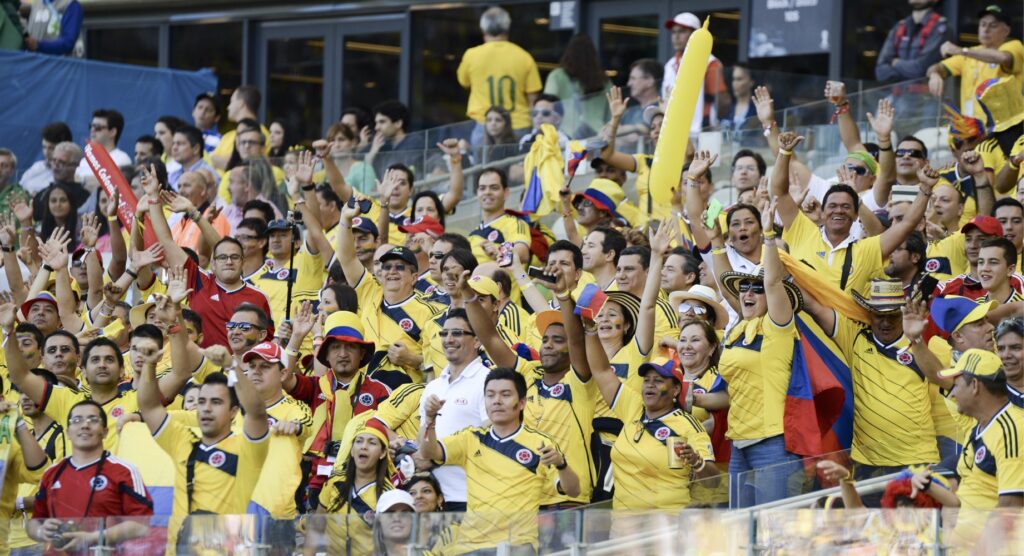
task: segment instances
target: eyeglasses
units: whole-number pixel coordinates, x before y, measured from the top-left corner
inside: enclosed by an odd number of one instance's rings
[[[392,272],[390,271],[402,272],[407,269],[407,265],[400,263],[395,263],[391,264],[381,264],[381,270],[385,272]]]
[[[234,237],[240,241],[256,241],[261,238],[259,236],[248,234],[238,234]]]
[[[69,418],[68,423],[74,425],[79,425],[83,423],[86,423],[90,425],[99,425],[102,421],[101,417],[93,415],[89,416],[74,416]]]
[[[539,116],[546,117],[550,117],[554,112],[549,109],[535,109],[530,112],[531,117],[535,117]]]
[[[91,125],[90,123],[90,130],[97,131],[102,131],[110,128],[109,127],[108,125],[92,123]]]
[[[59,352],[62,353],[70,353],[75,350],[70,346],[51,346],[46,348],[46,354],[55,354]]]
[[[230,321],[225,324],[227,329],[228,330],[232,330],[237,329],[242,332],[248,332],[254,329],[258,329],[262,330],[262,328],[257,325],[250,323]]]
[[[443,330],[438,331],[438,335],[443,339],[447,339],[450,335],[453,339],[459,339],[465,336],[476,336],[472,331],[457,329]]]
[[[245,148],[262,145],[263,143],[257,140],[242,140],[238,141],[238,146]]]
[[[241,261],[243,257],[239,254],[231,254],[229,255],[224,254],[220,255],[214,256],[214,260],[218,262],[225,262],[229,261],[236,262]]]
[[[741,294],[750,291],[756,294],[765,294],[765,289],[764,284],[759,282],[744,282],[739,285],[738,290]]]
[[[859,176],[863,176],[867,174],[868,170],[865,166],[859,166],[851,164],[847,164],[846,167],[847,170],[853,172]]]
[[[695,303],[687,302],[683,302],[679,307],[679,313],[687,313],[692,312],[697,315],[702,315],[706,314],[708,310],[705,306]],[[741,283],[741,289],[743,286]]]
[[[443,252],[432,252],[428,254],[428,258],[435,260],[443,260],[447,253]]]
[[[903,148],[895,150],[895,156],[899,158],[909,156],[910,158],[923,159],[925,158],[923,150],[917,149],[912,149]]]

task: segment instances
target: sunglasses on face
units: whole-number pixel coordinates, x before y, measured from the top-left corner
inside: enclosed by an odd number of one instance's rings
[[[919,159],[924,159],[924,152],[919,149],[912,149],[903,148],[895,150],[895,156],[899,158],[906,157],[914,158]]]
[[[689,313],[691,312],[697,315],[703,315],[707,313],[707,308],[701,305],[693,303],[687,302],[683,302],[679,307],[679,313]]]
[[[459,339],[465,336],[474,336],[473,332],[467,330],[457,329],[452,329],[448,330],[440,330],[438,333],[441,338],[444,339],[448,338],[449,336],[455,339]]]
[[[442,252],[432,252],[428,254],[428,258],[435,260],[442,260],[447,254],[448,253]]]
[[[765,289],[764,284],[759,282],[744,282],[739,285],[738,290],[741,294],[750,291],[756,294],[765,294]]]
[[[549,109],[535,109],[530,111],[531,117],[543,116],[541,117],[550,117],[553,113],[553,111]]]
[[[92,416],[74,416],[68,419],[68,423],[74,425],[78,425],[83,423],[87,423],[91,425],[99,425],[102,421],[100,417],[94,415]]]
[[[395,263],[391,264],[381,264],[381,270],[385,272],[390,272],[392,271],[401,272],[406,271],[407,265],[400,263]]]
[[[859,176],[863,176],[867,174],[867,169],[866,167],[849,164],[845,166],[847,170],[852,172]]]
[[[260,328],[256,324],[242,322],[228,321],[226,325],[227,330],[232,330],[237,329],[243,332],[248,332],[254,329]]]

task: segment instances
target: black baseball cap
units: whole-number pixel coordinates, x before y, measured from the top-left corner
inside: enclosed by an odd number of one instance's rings
[[[405,247],[397,246],[386,252],[379,258],[379,262],[383,263],[392,259],[398,259],[410,265],[415,269],[418,269],[418,265],[416,257],[414,253]]]
[[[979,21],[986,16],[993,16],[998,20],[1008,25],[1012,25],[1010,16],[998,5],[994,4],[993,4],[987,6],[977,14]]]

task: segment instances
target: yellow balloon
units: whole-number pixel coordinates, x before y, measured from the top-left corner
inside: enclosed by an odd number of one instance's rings
[[[709,17],[701,29],[697,29],[691,34],[682,58],[663,121],[657,147],[654,156],[649,184],[654,204],[666,206],[670,205],[672,198],[671,190],[679,186],[693,117],[713,45],[713,38],[708,29]]]

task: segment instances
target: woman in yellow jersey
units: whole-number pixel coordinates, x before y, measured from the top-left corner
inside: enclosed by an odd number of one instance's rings
[[[794,317],[802,302],[800,291],[794,284],[783,280],[783,268],[776,243],[776,234],[771,231],[775,212],[775,199],[761,216],[764,231],[763,267],[756,273],[724,272],[720,281],[726,293],[738,300],[742,319],[727,336],[719,367],[722,378],[727,382],[730,405],[728,437],[733,443],[729,465],[731,507],[742,507],[785,498],[794,492],[789,483],[802,480],[800,457],[786,450],[783,435],[783,414],[797,336]]]
[[[372,523],[378,499],[386,491],[393,489],[392,478],[396,471],[389,454],[387,436],[373,420],[363,425],[354,437],[348,458],[341,470],[328,479],[319,496],[318,514],[333,514],[326,516],[318,516],[311,521],[310,530],[312,539],[306,543],[306,553],[311,554],[322,549],[323,535],[326,531],[327,552],[331,554],[359,555],[373,553]]]

